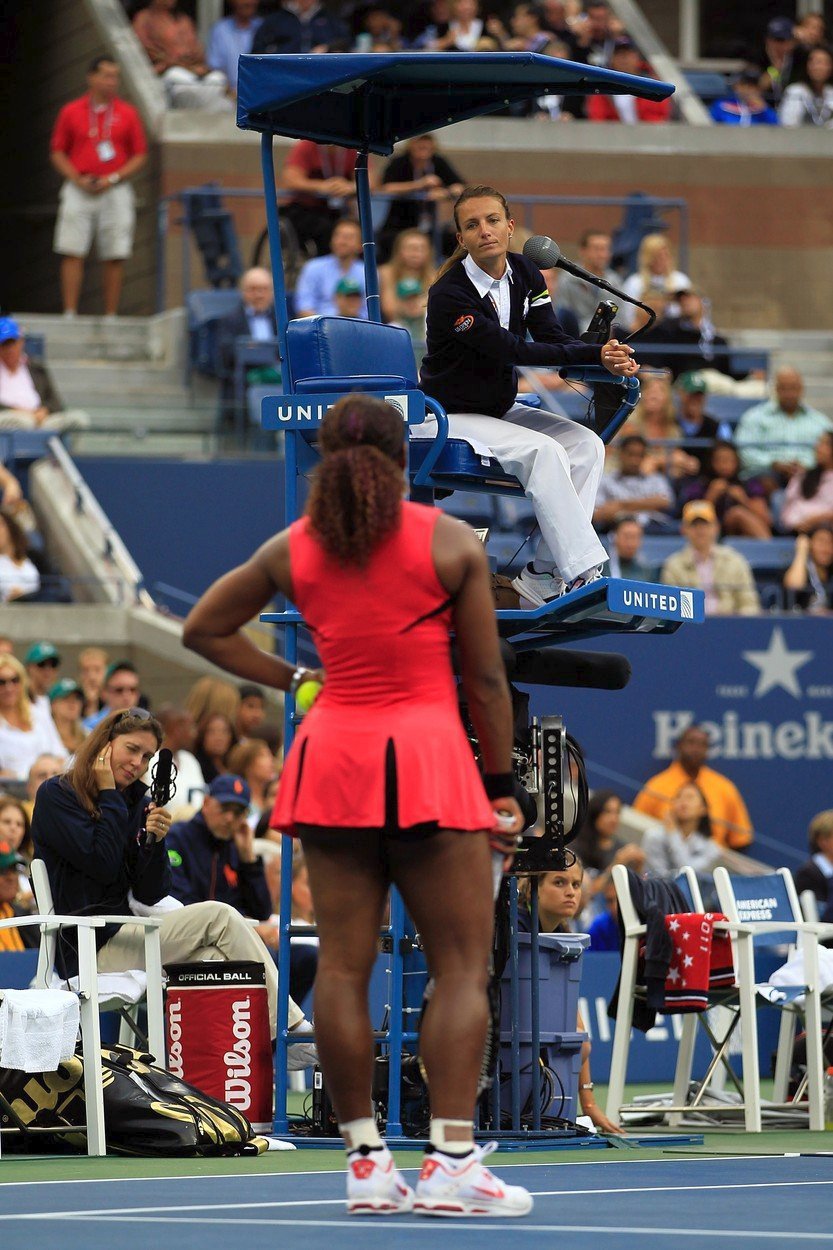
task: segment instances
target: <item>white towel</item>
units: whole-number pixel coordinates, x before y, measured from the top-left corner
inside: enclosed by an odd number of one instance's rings
[[[165,896],[153,904],[149,905],[137,900],[131,890],[128,895],[128,901],[131,912],[135,915],[141,917],[161,917],[168,913],[182,908],[184,904],[172,895]]]
[[[0,1008],[0,1066],[32,1073],[54,1072],[60,1063],[73,1057],[80,1023],[79,1001],[75,994],[62,990],[11,990],[5,990]]]
[[[99,1004],[120,1000],[124,1005],[133,1005],[146,997],[147,979],[145,970],[133,969],[121,972],[99,973],[97,979],[97,985]],[[51,982],[51,989],[68,987],[77,994],[80,979],[76,976],[66,979],[53,972]]]

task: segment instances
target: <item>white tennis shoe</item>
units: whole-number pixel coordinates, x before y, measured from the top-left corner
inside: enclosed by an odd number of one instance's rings
[[[414,1192],[407,1184],[396,1166],[392,1155],[386,1146],[382,1149],[373,1149],[366,1153],[355,1151],[348,1156],[347,1189],[347,1212],[351,1215],[390,1215],[409,1212],[413,1209]]]
[[[512,585],[519,595],[523,602],[522,606],[537,608],[562,596],[565,592],[566,586],[564,581],[561,577],[546,573],[539,574],[534,572],[530,564],[527,564],[513,580]]]
[[[425,1156],[416,1189],[413,1209],[416,1214],[446,1217],[480,1216],[503,1217],[516,1217],[528,1214],[533,1209],[533,1198],[523,1187],[506,1185],[483,1165],[482,1160],[497,1149],[497,1142],[492,1142],[482,1146],[475,1146],[471,1153],[458,1160],[437,1151]]]

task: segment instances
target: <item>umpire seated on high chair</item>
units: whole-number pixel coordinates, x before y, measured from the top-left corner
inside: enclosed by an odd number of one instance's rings
[[[36,854],[45,861],[57,914],[130,915],[129,894],[140,904],[150,908],[171,893],[171,870],[164,842],[171,823],[170,813],[153,804],[141,779],[164,737],[160,724],[146,709],[135,707],[110,714],[88,735],[67,772],[43,782],[37,793],[31,830]],[[265,969],[272,1037],[277,1033],[277,973],[270,952],[239,912],[225,902],[207,901],[163,912],[159,932],[163,964],[213,959],[259,962]],[[96,931],[99,972],[113,973],[144,967],[144,929],[128,923],[107,925]],[[77,955],[68,932],[58,951],[58,972],[68,977],[77,973]],[[316,1060],[313,1046],[299,1045],[290,1048],[291,1066],[308,1066]],[[298,1006],[289,999],[289,1029],[308,1028]]]

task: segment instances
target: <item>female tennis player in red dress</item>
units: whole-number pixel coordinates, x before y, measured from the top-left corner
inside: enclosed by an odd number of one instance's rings
[[[520,831],[522,818],[512,794],[511,755],[513,737],[510,696],[501,659],[485,552],[470,527],[435,510],[404,501],[405,434],[400,413],[377,399],[356,394],[340,400],[325,416],[318,443],[322,454],[305,515],[211,587],[187,617],[184,643],[240,677],[285,690],[296,689],[303,672],[259,649],[240,631],[280,591],[296,604],[313,634],[325,672],[323,688],[288,753],[271,824],[301,839],[309,873],[320,946],[315,991],[315,1029],[321,1063],[348,1153],[348,1210],[355,1214],[522,1215],[532,1209],[531,1195],[496,1179],[481,1162],[494,1146],[478,1147],[473,1141],[472,1119],[487,1023],[487,977],[492,935],[491,844],[498,812],[511,818],[504,840]],[[430,1139],[415,1193],[406,1184],[378,1133],[371,1104],[373,1045],[367,993],[390,883],[396,884],[423,940],[434,988],[421,1029],[421,1047],[432,1107]],[[452,630],[461,656],[462,679],[487,772],[479,774],[459,714],[449,653]]]

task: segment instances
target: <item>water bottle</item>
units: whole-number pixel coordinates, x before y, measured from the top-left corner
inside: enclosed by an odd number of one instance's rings
[[[824,1118],[824,1124],[825,1130],[833,1130],[833,1066],[828,1068],[824,1077],[823,1088]]]

